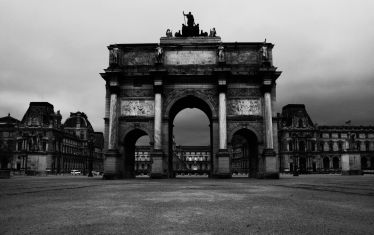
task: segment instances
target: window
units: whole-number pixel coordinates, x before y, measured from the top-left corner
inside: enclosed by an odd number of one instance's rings
[[[289,151],[293,151],[293,149],[292,142],[289,142]]]
[[[305,152],[305,145],[304,141],[300,141],[299,144],[299,151],[304,152]]]
[[[315,142],[313,140],[311,143],[311,151],[315,151]]]
[[[319,150],[322,151],[324,151],[324,142],[320,142]]]
[[[365,151],[369,151],[370,150],[370,146],[368,141],[366,142],[365,143]]]
[[[329,143],[329,151],[333,151],[333,142],[331,140]]]
[[[343,151],[343,144],[340,140],[338,143],[338,149],[339,151]]]
[[[302,119],[299,119],[298,123],[298,127],[301,128],[303,127],[303,123]]]
[[[359,140],[358,142],[357,140],[356,145],[356,150],[360,151],[361,150],[360,145],[361,145]]]

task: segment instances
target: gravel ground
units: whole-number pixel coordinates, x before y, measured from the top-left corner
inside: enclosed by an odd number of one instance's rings
[[[98,177],[90,178],[83,176],[46,176],[36,177],[15,176],[10,179],[0,179],[0,234],[374,234],[374,176],[306,175],[295,177],[288,175],[283,175],[280,180],[260,180],[244,178],[221,180],[193,177],[183,177],[175,179],[153,180],[146,178],[139,178],[132,180],[105,181]]]

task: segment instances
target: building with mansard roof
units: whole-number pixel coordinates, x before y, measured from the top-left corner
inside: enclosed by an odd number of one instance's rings
[[[278,114],[278,129],[280,164],[280,172],[292,172],[296,170],[301,173],[340,173],[342,169],[341,156],[347,152],[349,138],[353,135],[355,143],[353,151],[361,155],[361,167],[364,172],[371,172],[374,168],[374,126],[355,126],[347,122],[346,125],[320,126],[314,123],[307,112],[304,104],[290,104],[283,107],[281,114]]]
[[[19,120],[12,117],[11,117],[9,113],[8,116],[7,116],[0,118],[0,169],[8,168],[10,167],[10,163],[13,157],[13,154],[15,146],[14,136],[15,136],[17,128],[16,129],[17,125],[21,122]]]
[[[24,172],[28,174],[51,173],[68,173],[73,169],[79,170],[83,173],[88,173],[89,165],[90,161],[94,162],[92,170],[103,171],[103,134],[99,132],[94,131],[86,115],[81,112],[71,113],[63,125],[61,122],[62,118],[60,111],[55,112],[53,105],[47,102],[30,102],[29,108],[24,115],[21,121],[8,117],[0,118],[0,142],[8,141],[12,140],[11,156],[6,164],[6,168],[9,168],[16,172]]]

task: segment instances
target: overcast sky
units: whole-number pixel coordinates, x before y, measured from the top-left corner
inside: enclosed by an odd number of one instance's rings
[[[319,124],[334,124],[339,125],[350,119],[354,125],[374,125],[374,57],[374,1],[370,0],[302,1],[298,0],[236,1],[179,1],[173,0],[151,1],[140,0],[132,1],[103,1],[87,0],[57,1],[1,0],[0,8],[0,118],[10,112],[13,117],[21,119],[31,101],[47,101],[54,105],[56,111],[60,109],[64,120],[68,117],[70,112],[82,111],[87,114],[96,131],[103,131],[104,103],[104,81],[99,75],[108,65],[108,52],[106,46],[113,43],[143,43],[158,42],[168,27],[174,32],[180,29],[183,22],[182,11],[193,13],[196,21],[205,32],[214,26],[224,42],[259,42],[265,40],[275,44],[273,52],[274,64],[283,72],[277,83],[277,111],[281,112],[281,107],[290,103],[304,103],[313,121]],[[199,114],[192,113],[184,117],[189,119]]]

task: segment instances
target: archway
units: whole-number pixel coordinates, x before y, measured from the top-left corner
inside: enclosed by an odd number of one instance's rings
[[[307,173],[307,162],[305,157],[300,157],[299,161],[300,173],[305,174]]]
[[[232,170],[234,174],[240,174],[238,175],[248,174],[248,177],[257,177],[258,171],[258,141],[256,135],[251,131],[247,129],[241,129],[236,131],[233,136],[231,141],[232,151],[232,157],[231,161],[232,165]]]
[[[339,168],[339,161],[340,161],[338,157],[334,157],[333,160],[333,166],[334,170],[338,170]]]
[[[212,155],[213,149],[212,134],[213,136],[212,123],[212,112],[211,108],[204,100],[192,95],[188,95],[176,101],[172,106],[169,111],[169,157],[168,161],[169,177],[175,177],[178,175],[189,175],[193,174],[204,175],[211,175],[213,167],[213,160]],[[207,135],[210,140],[201,142],[192,140],[193,146],[182,146],[178,143],[175,142],[174,129],[174,122],[178,113],[183,113],[187,109],[194,109],[205,114],[207,119],[208,133]],[[197,120],[189,120],[191,123]]]
[[[123,144],[123,171],[122,176],[125,178],[135,178],[138,173],[139,173],[136,169],[136,144],[139,139],[144,136],[148,136],[148,135],[144,130],[138,129],[134,129],[127,133],[124,139]],[[150,157],[149,160],[150,162]]]
[[[328,171],[330,167],[330,161],[328,157],[324,157],[323,160],[323,167],[325,171]]]
[[[138,139],[135,145],[135,163],[134,168],[136,177],[138,177],[149,176],[151,172],[152,161],[151,160],[151,152],[150,139],[148,135],[144,135]]]
[[[366,157],[364,156],[361,157],[361,162],[362,170],[366,170],[368,167],[368,162]]]

